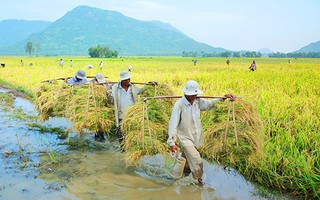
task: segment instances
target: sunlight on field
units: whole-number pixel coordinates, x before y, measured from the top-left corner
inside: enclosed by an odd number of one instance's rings
[[[259,182],[266,186],[284,189],[292,193],[315,197],[320,197],[319,185],[320,161],[320,104],[319,100],[320,92],[320,59],[292,59],[292,63],[288,63],[288,59],[281,59],[261,58],[255,59],[257,64],[257,71],[252,72],[248,69],[253,59],[243,58],[232,58],[229,67],[226,63],[224,58],[198,58],[198,64],[194,66],[191,58],[167,57],[156,57],[103,59],[104,68],[99,68],[100,59],[95,59],[80,57],[66,57],[64,67],[59,66],[60,57],[37,58],[29,57],[1,57],[0,61],[6,63],[5,68],[0,67],[1,81],[12,84],[16,87],[21,87],[33,94],[41,81],[51,79],[74,76],[78,69],[84,69],[89,76],[100,72],[109,77],[107,81],[118,81],[120,71],[127,70],[129,65],[133,66],[132,82],[142,82],[155,81],[168,84],[177,95],[182,95],[181,90],[187,81],[192,79],[198,82],[205,95],[220,96],[226,93],[233,93],[247,101],[254,104],[263,121],[266,138],[265,145],[265,158],[254,166],[234,166],[249,179]],[[93,69],[84,68],[89,64],[93,64]],[[69,64],[71,58],[74,63],[72,68]],[[20,59],[24,61],[25,65],[21,66]],[[31,61],[34,66],[28,66]]]

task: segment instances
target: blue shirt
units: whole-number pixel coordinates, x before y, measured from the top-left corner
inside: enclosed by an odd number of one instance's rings
[[[74,78],[71,78],[67,80],[67,84],[72,85],[76,85],[87,84],[88,83],[87,79],[77,79],[76,77],[72,77]]]

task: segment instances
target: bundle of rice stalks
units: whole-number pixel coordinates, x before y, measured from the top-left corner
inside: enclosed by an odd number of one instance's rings
[[[70,86],[60,82],[54,81],[55,82],[44,83],[39,86],[36,92],[36,96],[35,103],[36,107],[39,112],[39,118],[44,121],[48,119],[51,115],[51,117],[58,116],[63,117],[65,113],[65,109],[67,105],[68,101],[67,101],[72,95],[72,87],[70,87]]]
[[[257,159],[261,158],[263,150],[263,136],[262,134],[263,130],[262,121],[252,105],[239,98],[233,102],[229,102],[217,104],[216,109],[214,110],[202,112],[201,119],[204,132],[203,139],[204,137],[203,145],[199,150],[203,157],[211,161],[216,161],[226,166],[236,166],[236,164],[254,163]],[[234,105],[235,126],[234,123],[232,113],[232,103]],[[229,123],[227,123],[229,105],[231,109],[229,117]],[[228,127],[228,131],[226,133],[226,127]]]
[[[124,142],[125,158],[127,164],[137,164],[144,155],[150,155],[163,154],[168,151],[168,147],[166,143],[167,138],[168,122],[170,119],[172,108],[174,104],[174,99],[152,99],[145,102],[142,100],[138,102],[126,111],[122,124],[122,131],[124,132],[125,138]],[[168,85],[158,85],[156,88],[156,94],[160,96],[171,96],[174,94]],[[140,95],[142,98],[153,96],[155,93],[155,86],[146,86]]]
[[[114,117],[113,104],[107,102],[106,89],[103,85],[88,85],[90,86],[77,87],[74,91],[72,98],[68,100],[69,105],[66,109],[66,113],[65,115],[69,120],[73,122],[75,130],[82,134],[84,129],[88,130],[92,132],[109,132],[109,131],[114,123]]]
[[[86,129],[93,132],[108,132],[114,123],[114,119],[113,104],[107,102],[106,89],[103,85],[96,85],[70,86],[62,82],[52,82],[41,84],[36,93],[36,98],[35,103],[39,113],[40,120],[46,120],[50,117],[58,116],[59,117],[67,117],[72,123],[73,121],[74,129],[79,133],[83,133],[82,130]]]

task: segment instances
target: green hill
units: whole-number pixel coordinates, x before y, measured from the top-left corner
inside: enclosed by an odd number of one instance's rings
[[[21,41],[16,44],[4,49],[3,53],[7,55],[25,55],[25,45],[28,41],[32,41],[34,45],[41,44],[41,51],[38,55],[88,55],[88,48],[100,45],[107,46],[113,50],[117,50],[120,55],[181,55],[183,51],[212,52],[220,52],[226,50],[221,48],[215,48],[206,44],[197,42],[170,25],[157,21],[141,21],[126,16],[118,12],[105,10],[84,6],[80,6],[65,14],[66,15],[54,22],[47,28],[37,33],[34,33],[26,39]]]
[[[19,41],[24,40],[27,38],[33,33],[39,32],[43,30],[49,26],[52,22],[42,21],[33,21],[19,20],[11,19],[9,20],[4,20],[0,22],[0,47],[2,48],[16,43]]]
[[[297,51],[294,52],[296,53],[301,53],[316,52],[320,52],[320,41],[312,43],[311,43],[308,45],[302,48]]]

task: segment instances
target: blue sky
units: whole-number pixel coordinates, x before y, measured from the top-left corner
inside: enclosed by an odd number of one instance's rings
[[[15,19],[36,20],[55,21],[74,8],[80,5],[85,5],[107,10],[113,10],[118,11],[129,17],[145,21],[158,20],[172,25],[190,37],[200,42],[206,43],[212,46],[225,48],[229,50],[258,50],[264,48],[268,48],[272,51],[289,52],[297,50],[304,46],[314,42],[320,41],[320,0],[220,0],[122,0],[55,0],[51,1],[45,0],[6,0],[1,3],[0,21],[7,19]]]

